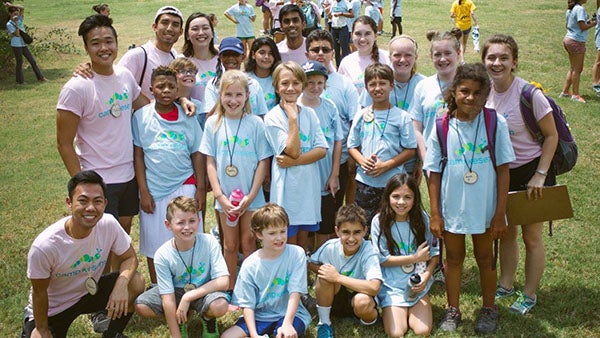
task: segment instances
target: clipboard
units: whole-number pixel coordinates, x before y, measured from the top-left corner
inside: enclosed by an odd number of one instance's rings
[[[568,218],[573,218],[573,211],[567,187],[566,185],[557,185],[543,188],[543,198],[536,200],[527,200],[527,190],[521,191],[509,192],[507,202],[507,220],[509,225],[522,225]]]

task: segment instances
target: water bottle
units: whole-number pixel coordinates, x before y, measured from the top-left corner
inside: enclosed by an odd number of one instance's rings
[[[421,282],[421,278],[420,275],[415,273],[411,275],[407,283],[406,296],[406,300],[409,301],[413,301],[417,298],[417,294],[412,291],[412,287],[413,287]]]
[[[244,196],[244,193],[239,189],[234,189],[231,193],[230,197],[229,198],[231,204],[235,206],[238,206]],[[239,215],[229,215],[226,220],[226,224],[231,227],[235,227],[237,224],[239,219]]]
[[[181,338],[188,338],[189,336],[188,337],[187,325],[184,323],[180,323],[179,326]]]

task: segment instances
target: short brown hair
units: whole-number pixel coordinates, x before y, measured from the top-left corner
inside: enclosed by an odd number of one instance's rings
[[[287,213],[284,208],[276,204],[272,203],[267,203],[262,207],[256,210],[251,219],[251,229],[254,234],[261,233],[265,229],[271,227],[289,227],[289,218]]]
[[[176,210],[198,214],[199,210],[197,201],[193,198],[185,196],[178,196],[170,201],[167,207],[166,216],[167,221],[171,221]]]
[[[360,224],[364,227],[368,226],[367,225],[366,213],[363,208],[354,203],[342,206],[336,213],[335,226],[339,228],[343,223],[351,223]]]

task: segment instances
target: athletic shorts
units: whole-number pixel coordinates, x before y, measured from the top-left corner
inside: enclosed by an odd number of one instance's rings
[[[514,191],[527,190],[527,185],[530,179],[534,175],[538,165],[540,157],[538,157],[530,162],[516,168],[510,169],[510,180],[509,191]],[[544,186],[552,186],[556,184],[556,176],[552,166],[551,166],[545,181]]]
[[[162,304],[161,296],[159,292],[159,288],[156,286],[141,294],[135,301],[135,304],[142,304],[150,307],[155,314],[160,315],[164,315],[164,312]],[[226,292],[217,291],[208,294],[191,302],[190,308],[195,310],[198,314],[203,315],[207,312],[211,303],[219,298],[223,298],[229,302],[229,296]],[[178,306],[185,292],[183,288],[176,287],[174,294],[175,294],[176,306]]]
[[[563,40],[563,45],[566,51],[570,54],[585,54],[586,50],[586,47],[585,42],[581,42],[565,37]]]
[[[135,177],[128,182],[121,183],[107,184],[106,196],[108,203],[105,212],[111,214],[116,218],[123,216],[133,216],[139,214],[139,203],[138,186]]]
[[[288,238],[296,236],[300,230],[310,232],[314,232],[319,231],[321,225],[317,224],[306,224],[304,225],[289,225],[288,228]]]
[[[283,323],[284,317],[282,317],[276,322],[268,322],[256,320],[255,322],[257,333],[260,335],[264,335],[266,334],[275,337],[277,333],[277,329],[281,327]],[[302,337],[306,328],[304,324],[297,316],[295,316],[292,324],[297,333],[298,337]],[[249,336],[249,331],[244,318],[241,315],[235,325],[239,327]]]

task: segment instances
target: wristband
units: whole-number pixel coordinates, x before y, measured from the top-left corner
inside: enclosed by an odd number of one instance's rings
[[[539,169],[538,169],[534,172],[539,174],[546,177],[547,176],[547,172]]]

